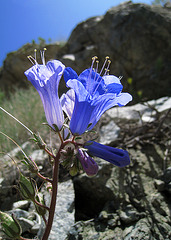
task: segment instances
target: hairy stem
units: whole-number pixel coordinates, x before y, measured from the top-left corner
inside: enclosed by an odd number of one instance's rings
[[[37,176],[41,178],[42,179],[47,182],[52,183],[52,180],[50,179],[45,177],[38,172],[37,171]]]
[[[52,195],[51,202],[50,206],[48,219],[46,227],[42,240],[48,240],[49,235],[51,230],[54,217],[56,203],[57,197],[58,178],[59,163],[60,153],[61,149],[63,148],[63,144],[61,144],[61,146],[55,158],[54,165],[53,173],[52,188]]]

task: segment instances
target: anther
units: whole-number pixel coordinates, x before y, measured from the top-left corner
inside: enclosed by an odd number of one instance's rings
[[[40,51],[42,62],[44,66],[45,64],[45,51],[48,49],[44,48],[43,51]]]
[[[97,63],[96,68],[96,74],[98,71],[98,66],[99,62],[100,61],[96,60],[96,65]]]
[[[108,64],[106,69],[105,70],[104,76],[107,74],[109,67],[111,63],[111,60],[108,60]]]
[[[34,66],[35,64],[35,59],[30,55],[28,56],[27,57]]]
[[[95,56],[91,58],[93,59],[91,60],[94,60],[99,59],[97,58],[99,57]]]

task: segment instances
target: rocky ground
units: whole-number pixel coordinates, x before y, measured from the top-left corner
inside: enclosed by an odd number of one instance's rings
[[[171,127],[170,123],[171,113],[170,109],[171,103],[171,98],[165,97],[160,99],[128,107],[116,108],[107,111],[98,125],[97,130],[99,134],[99,142],[107,144],[116,147],[120,147],[128,150],[131,158],[131,162],[130,166],[123,168],[119,168],[109,163],[99,159],[96,159],[100,167],[97,175],[91,179],[83,173],[71,178],[66,171],[60,169],[60,178],[59,193],[54,223],[51,235],[49,240],[75,240],[79,239],[87,240],[91,239],[120,240],[130,240],[134,239],[143,240],[169,240],[171,237],[171,218],[170,214],[171,208],[171,160],[170,143]],[[40,218],[36,213],[31,203],[27,201],[19,202],[20,198],[15,188],[18,176],[16,167],[7,154],[5,157],[0,159],[1,163],[0,180],[0,202],[1,210],[13,211],[18,218],[23,228],[23,234],[28,237],[34,237],[36,233],[41,237],[43,229],[43,225]],[[32,156],[37,162],[40,168],[46,175],[50,175],[50,169],[47,157],[40,149],[33,152]],[[21,155],[16,148],[9,154],[18,161],[21,161]],[[26,142],[23,148],[27,147],[30,144]],[[49,199],[47,192],[44,198]],[[45,193],[43,189],[41,193]]]

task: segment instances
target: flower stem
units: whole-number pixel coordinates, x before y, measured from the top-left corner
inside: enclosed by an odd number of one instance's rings
[[[61,144],[61,146],[54,160],[55,160],[54,163],[53,175],[52,186],[52,195],[51,202],[50,206],[48,219],[46,227],[42,240],[48,240],[49,235],[51,230],[54,217],[56,203],[57,197],[58,180],[59,161],[60,157],[60,153],[62,148],[63,148],[63,144]]]
[[[52,183],[52,180],[50,179],[45,177],[38,172],[37,171],[37,176],[41,178],[42,179],[47,182]]]
[[[49,207],[46,206],[40,203],[35,199],[34,198],[34,203],[41,207],[46,209],[46,210],[50,211]]]

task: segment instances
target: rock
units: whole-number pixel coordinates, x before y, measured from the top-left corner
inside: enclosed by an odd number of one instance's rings
[[[116,107],[112,108],[106,112],[107,116],[115,120],[117,119],[124,120],[122,119],[128,120],[144,122],[151,122],[155,120],[156,119],[156,115],[157,111],[159,113],[169,110],[171,105],[171,98],[169,97],[165,97],[155,100],[148,101],[140,104],[141,103],[136,104],[132,106],[128,106],[123,108],[121,107]]]
[[[171,94],[169,85],[171,84],[169,79],[171,66],[170,64],[171,48],[170,38],[171,36],[171,14],[170,9],[164,8],[162,6],[148,5],[140,3],[138,5],[128,1],[110,9],[104,15],[91,18],[77,25],[75,29],[72,32],[65,47],[65,51],[69,54],[75,54],[75,62],[74,67],[80,72],[87,66],[88,68],[91,64],[90,60],[92,56],[98,56],[101,64],[103,63],[105,56],[109,56],[112,62],[109,72],[117,76],[123,76],[124,89],[132,91],[134,102],[139,99],[138,94],[141,93],[143,97],[149,100],[154,99]],[[62,55],[63,51],[62,48],[59,52],[59,56]],[[125,82],[129,79],[131,79],[131,84]],[[146,21],[146,19],[150,19],[150,21]]]
[[[75,215],[74,206],[74,198],[75,198],[74,194],[74,190],[73,185],[71,180],[68,180],[68,181],[60,183],[59,182],[58,189],[58,196],[55,213],[54,220],[50,236],[49,235],[49,240],[63,240],[65,239],[70,228],[75,222],[74,213]],[[43,234],[43,228],[41,228],[38,235],[40,238]],[[48,193],[45,197],[45,198],[48,203],[50,199]]]
[[[125,210],[120,212],[120,216],[121,220],[122,221],[126,224],[129,224],[138,220],[139,218],[139,214],[133,206],[129,205],[127,206],[126,206]]]
[[[102,126],[99,132],[100,138],[99,142],[102,144],[106,144],[106,145],[110,143],[115,140],[116,140],[116,139],[119,135],[120,128],[113,122],[115,121],[112,121],[110,122],[106,125]]]
[[[15,202],[13,205],[13,210],[18,209],[20,209],[27,210],[29,206],[30,202],[27,200],[20,200],[22,201]]]
[[[137,222],[137,223],[134,227],[130,227],[124,231],[123,235],[124,239],[125,240],[135,239],[140,240],[145,240],[154,239],[152,235],[152,231],[150,223],[145,219],[141,219],[141,220]]]
[[[23,233],[27,232],[31,232],[29,231],[34,227],[35,223],[32,221],[28,219],[24,218],[22,218],[22,217],[18,219],[19,222],[21,226],[22,230]]]
[[[163,177],[164,182],[167,184],[171,182],[171,167],[167,168],[164,172]]]
[[[155,179],[154,183],[156,187],[158,190],[159,191],[164,191],[165,189],[165,185],[164,181],[157,179]]]

